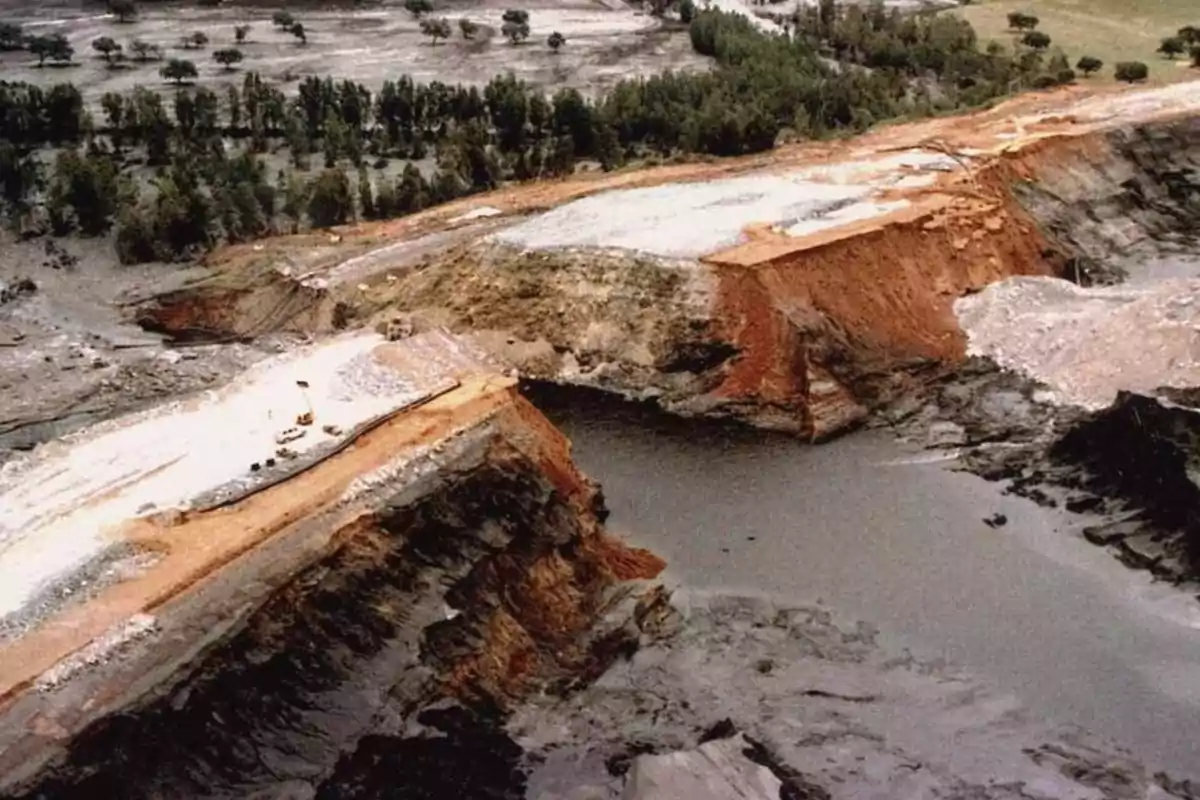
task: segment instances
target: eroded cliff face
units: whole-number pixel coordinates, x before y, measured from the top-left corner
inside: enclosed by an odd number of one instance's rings
[[[653,577],[662,566],[651,556],[626,550],[600,533],[592,491],[565,497],[534,462],[501,443],[479,442],[451,461],[425,486],[413,486],[377,517],[359,522],[330,555],[301,573],[256,611],[238,634],[205,654],[193,673],[153,699],[98,722],[69,746],[66,759],[19,796],[64,798],[241,797],[288,780],[320,786],[342,753],[354,750],[360,737],[378,732],[448,695],[485,707],[506,707],[531,691],[596,675],[639,639],[637,621],[649,613],[658,596],[631,595],[626,580]]]
[[[400,736],[428,708],[448,700],[496,714],[534,693],[584,684],[656,630],[666,599],[653,582],[664,563],[605,534],[600,491],[571,464],[568,442],[504,380],[478,375],[371,421],[333,450],[298,456],[300,467],[229,495],[223,490],[185,511],[140,518],[125,528],[127,541],[155,542],[161,558],[94,591],[75,581],[79,600],[20,610],[28,624],[3,640],[0,795],[29,798],[97,798],[313,796],[332,775],[338,762],[373,736]],[[315,356],[304,362],[309,403],[320,419],[332,419],[334,406],[321,400]],[[385,345],[370,356],[393,368],[404,360]],[[336,399],[349,379],[343,370],[330,391]],[[453,778],[469,786],[475,778],[465,771]],[[434,778],[417,770],[414,783]],[[350,377],[360,380],[361,358]]]
[[[1196,235],[1200,212],[1200,117],[1185,116],[1123,126],[1098,136],[1047,143],[1037,158],[1027,163],[1012,188],[1018,199],[1036,220],[1047,237],[1072,257],[1065,276],[1083,286],[1121,281],[1134,261]]]
[[[1019,100],[983,114],[880,131],[848,145],[803,147],[742,162],[580,179],[562,184],[556,208],[546,187],[516,187],[466,203],[404,222],[391,244],[371,249],[359,242],[343,263],[325,253],[291,278],[278,272],[250,279],[235,265],[190,292],[162,298],[141,311],[147,325],[170,332],[207,328],[234,335],[252,335],[282,307],[287,329],[383,326],[397,315],[417,329],[444,326],[471,338],[530,379],[597,388],[657,403],[675,413],[729,418],[818,440],[843,431],[964,362],[967,341],[953,311],[954,300],[1012,276],[1064,277],[1083,284],[1112,279],[1115,257],[1136,244],[1191,230],[1196,210],[1192,176],[1196,122],[1187,86],[1114,93],[1081,91]],[[313,294],[307,313],[294,308],[286,284],[298,280]],[[251,307],[254,313],[219,322],[229,307]]]

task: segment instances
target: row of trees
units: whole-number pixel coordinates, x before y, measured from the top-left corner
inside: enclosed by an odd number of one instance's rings
[[[180,257],[221,240],[239,240],[303,225],[336,224],[358,214],[369,218],[402,214],[507,181],[566,174],[582,159],[613,169],[627,159],[690,152],[729,155],[769,149],[785,131],[802,138],[863,129],[880,120],[975,105],[1033,84],[1048,67],[1041,53],[980,50],[969,24],[949,16],[901,16],[877,4],[839,8],[825,2],[797,18],[793,36],[765,35],[739,15],[692,10],[689,31],[694,49],[715,59],[714,70],[625,80],[594,101],[569,88],[547,95],[508,73],[480,88],[416,82],[406,76],[386,83],[376,93],[352,81],[308,78],[291,97],[253,72],[219,94],[204,87],[178,91],[170,101],[147,89],[104,95],[97,118],[86,112],[79,91],[68,84],[48,88],[0,82],[0,120],[7,142],[0,158],[0,189],[11,210],[19,213],[44,200],[55,230],[94,234],[115,225],[123,259]],[[398,181],[367,173],[368,160],[383,168],[391,158],[417,160],[436,156],[427,178],[410,164]],[[276,149],[289,154],[292,168],[269,182],[260,154]],[[49,169],[41,164],[35,150],[49,143],[66,149]],[[151,185],[139,187],[130,176],[135,162],[157,170]],[[325,170],[308,182],[301,177],[319,152]]]
[[[341,165],[324,169],[307,179],[294,170],[280,170],[272,182],[263,161],[246,152],[230,157],[219,148],[178,153],[158,172],[148,190],[122,171],[120,159],[102,147],[63,150],[45,175],[29,157],[21,157],[11,144],[0,143],[0,194],[7,203],[20,204],[22,195],[34,190],[43,191],[46,222],[54,235],[98,236],[114,230],[118,257],[126,263],[189,258],[222,241],[247,241],[272,233],[293,232],[305,226],[328,227],[362,219],[384,219],[412,213],[478,190],[470,181],[495,180],[501,169],[485,152],[478,163],[453,162],[463,154],[447,154],[446,163],[428,179],[410,162],[396,180],[370,173],[364,166],[352,174]]]

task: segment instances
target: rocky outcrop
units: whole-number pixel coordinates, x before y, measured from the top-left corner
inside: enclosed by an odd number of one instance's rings
[[[182,503],[171,498],[182,477],[170,444],[149,445],[137,460],[145,473],[117,473],[116,448],[161,417],[152,414],[113,423],[9,467],[5,497],[10,509],[36,513],[30,537],[11,540],[0,562],[9,603],[18,569],[69,534],[86,547],[85,521],[118,520],[105,536],[150,557],[124,562],[117,574],[93,564],[113,565],[111,545],[82,565],[64,562],[49,594],[36,588],[6,618],[0,643],[0,794],[16,797],[94,798],[339,796],[330,780],[345,752],[370,752],[372,737],[396,736],[439,700],[502,711],[534,692],[559,691],[589,680],[636,646],[644,628],[652,631],[666,598],[650,582],[664,566],[654,555],[625,546],[605,533],[599,491],[571,464],[568,443],[514,389],[461,354],[431,365],[430,340],[388,344],[360,337],[332,342],[266,366],[207,402],[174,408],[168,417],[211,472]],[[293,455],[251,465],[233,453],[227,465],[196,442],[227,437],[215,419],[253,441],[255,411],[290,422],[289,405],[313,416],[328,438],[305,446],[317,433],[289,441]],[[43,474],[88,468],[114,470],[105,494],[63,495],[88,490],[77,477],[59,485]],[[157,492],[158,513],[120,521],[122,509]]]
[[[1113,548],[1125,563],[1173,579],[1200,577],[1200,489],[1195,478],[1200,468],[1200,412],[1194,407],[1179,405],[1169,401],[1122,392],[1111,407],[1081,419],[1049,448],[1049,458],[1056,468],[1057,480],[1087,494],[1073,499],[1076,508],[1110,509],[1110,520],[1090,526],[1084,533],[1093,542]],[[1111,517],[1122,510],[1118,520]]]

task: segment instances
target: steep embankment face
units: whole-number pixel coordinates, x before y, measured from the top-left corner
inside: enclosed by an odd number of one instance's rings
[[[1012,187],[1021,203],[1036,219],[1047,236],[1074,257],[1068,277],[1084,285],[1112,283],[1128,277],[1130,266],[1161,249],[1196,235],[1200,218],[1200,118],[1189,114],[1157,120],[1133,121],[1080,142],[1054,148],[1056,157],[1039,160],[1035,171]]]
[[[1121,249],[1137,232],[1168,224],[1191,203],[1178,179],[1189,156],[1157,155],[1151,122],[1188,117],[1197,103],[1192,85],[1122,92],[1071,91],[1020,99],[979,115],[884,129],[851,143],[779,151],[756,159],[573,179],[562,183],[516,187],[379,227],[347,231],[334,249],[313,237],[230,251],[214,259],[215,278],[142,309],[144,325],[182,334],[202,327],[218,335],[252,335],[266,325],[308,331],[403,321],[396,329],[446,326],[471,338],[529,378],[595,387],[658,403],[680,414],[722,416],[818,439],[844,430],[912,389],[960,364],[968,348],[952,307],[957,299],[1011,276],[1064,276],[1084,282],[1100,278],[1099,256]],[[1190,123],[1174,121],[1168,139],[1182,143]],[[297,308],[291,303],[301,289],[314,294]],[[1127,209],[1134,209],[1134,224],[1118,222]]]
[[[568,442],[516,393],[513,381],[490,376],[473,354],[450,338],[429,334],[393,344],[362,335],[304,350],[261,366],[219,393],[91,429],[5,468],[0,656],[0,794],[25,797],[247,797],[260,789],[309,797],[365,736],[395,730],[428,706],[448,697],[480,708],[505,709],[534,690],[559,689],[595,676],[650,629],[663,598],[650,584],[663,562],[606,536],[599,492],[570,462]]]
[[[977,409],[946,409],[954,422],[968,421],[968,445],[984,438],[1014,438],[1022,444],[1002,450],[971,449],[966,462],[981,475],[1015,479],[1014,489],[1047,504],[1061,494],[1068,508],[1102,514],[1084,530],[1088,540],[1107,547],[1125,563],[1177,582],[1200,575],[1200,536],[1196,524],[1196,386],[1200,385],[1200,262],[1196,234],[1200,219],[1200,120],[1188,114],[1121,125],[1079,143],[1064,139],[1054,143],[1016,187],[1016,195],[1056,244],[1072,257],[1070,273],[1084,285],[1027,278],[1001,282],[956,303],[957,315],[968,336],[968,352],[985,358],[1024,380],[1030,419],[979,420]]]

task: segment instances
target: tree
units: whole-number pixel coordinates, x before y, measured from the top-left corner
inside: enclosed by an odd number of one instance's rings
[[[178,59],[172,59],[160,69],[160,75],[165,79],[174,81],[178,85],[182,85],[185,81],[195,79],[198,75],[198,71],[194,63],[188,60]]]
[[[678,6],[678,10],[681,22],[685,24],[690,24],[695,16],[697,11],[695,3],[691,0],[681,0]]]
[[[36,36],[29,39],[28,50],[39,59],[38,66],[43,66],[46,59],[62,62],[69,62],[74,53],[74,49],[70,44],[65,35],[60,33]]]
[[[242,124],[242,105],[240,93],[236,85],[229,85],[226,90],[227,98],[226,105],[228,109],[229,117],[229,129],[234,132],[238,132]]]
[[[547,39],[547,44],[556,55],[559,50],[566,42],[566,39],[559,31],[553,31]]]
[[[251,24],[243,24],[235,26],[235,39],[236,43],[241,44],[245,42],[251,29]]]
[[[1082,56],[1076,64],[1076,69],[1088,77],[1102,69],[1104,65],[1102,60],[1092,56]]]
[[[303,24],[299,22],[294,22],[288,31],[299,40],[299,45],[306,45],[308,40],[305,28]]]
[[[176,258],[187,255],[197,249],[202,249],[211,244],[210,226],[212,222],[212,206],[200,189],[197,178],[186,164],[178,162],[163,171],[155,182],[157,190],[152,219],[161,258]]]
[[[1115,67],[1114,76],[1117,80],[1129,83],[1134,83],[1147,80],[1149,72],[1147,65],[1142,62],[1120,62]]]
[[[504,12],[503,17],[502,33],[514,46],[528,38],[530,34],[530,27],[528,23],[528,12],[523,10],[509,10]]]
[[[1184,53],[1187,49],[1185,42],[1179,37],[1169,37],[1162,39],[1157,52],[1169,59],[1173,59]]]
[[[528,25],[529,21],[529,11],[521,9],[511,9],[504,11],[502,17],[502,21],[506,23],[513,23],[523,25]]]
[[[451,34],[451,27],[449,21],[445,18],[429,19],[428,18],[420,20],[420,28],[423,34],[430,37],[433,45],[437,44],[439,38],[444,39],[448,39]]]
[[[119,23],[130,23],[137,15],[137,8],[134,0],[110,0],[109,7],[111,12],[116,16]]]
[[[404,7],[407,11],[415,17],[420,18],[424,14],[432,12],[433,8],[431,0],[405,0]]]
[[[1191,47],[1189,54],[1191,58],[1192,67],[1196,68],[1200,68],[1200,44],[1196,44]]]
[[[479,25],[464,17],[458,20],[458,25],[463,39],[468,40],[473,40],[478,30]]]
[[[1007,15],[1008,24],[1010,29],[1021,31],[1036,29],[1040,21],[1038,17],[1021,12],[1012,12]]]
[[[1190,45],[1200,44],[1200,26],[1194,26],[1191,25],[1182,27],[1177,31],[1177,35],[1185,44]]]
[[[421,173],[410,161],[405,167],[400,180],[397,185],[395,195],[395,212],[403,215],[417,212],[427,207],[429,200],[429,187]]]
[[[312,181],[309,188],[308,213],[311,224],[319,229],[347,223],[353,215],[354,201],[348,177],[342,169],[334,168],[325,170]]]
[[[296,22],[292,14],[284,10],[274,12],[272,18],[273,25],[283,31],[289,31]]]
[[[358,169],[357,187],[359,198],[359,210],[363,219],[378,219],[376,200],[371,181],[365,167]]]
[[[1025,33],[1021,40],[1023,44],[1036,50],[1045,50],[1051,43],[1051,37],[1043,32],[1039,31],[1030,31]]]
[[[134,55],[134,60],[140,62],[145,62],[152,59],[160,61],[163,55],[161,47],[157,45],[148,43],[142,40],[134,40],[130,45],[130,49]]]
[[[101,54],[104,59],[111,64],[113,59],[114,54],[122,52],[122,46],[111,37],[107,36],[102,36],[92,41],[92,48]]]
[[[233,71],[233,65],[241,62],[244,58],[243,54],[239,49],[233,48],[226,48],[215,51],[213,55],[214,60],[223,65],[225,71]]]
[[[202,31],[197,31],[181,38],[181,44],[184,49],[202,49],[209,41],[209,37]]]
[[[117,168],[109,157],[85,157],[74,149],[61,152],[56,159],[52,181],[48,192],[47,205],[53,227],[61,234],[76,228],[85,236],[96,236],[104,233],[108,228],[116,208],[117,192]]]
[[[116,131],[121,129],[124,118],[126,106],[122,96],[114,92],[106,92],[101,99],[101,106],[105,112],[108,121],[109,127]]]
[[[43,182],[41,163],[33,153],[24,153],[13,144],[4,140],[0,140],[0,197],[12,208],[18,212],[25,207],[27,197],[35,190],[41,188]]]
[[[22,28],[19,24],[0,22],[0,51],[15,51],[24,49],[27,41]]]

